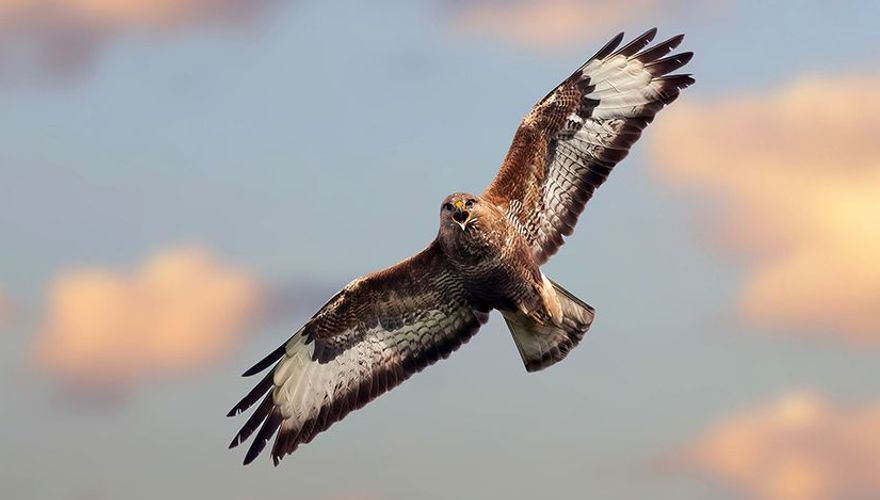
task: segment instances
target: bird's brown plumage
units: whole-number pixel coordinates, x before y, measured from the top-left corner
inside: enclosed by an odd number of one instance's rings
[[[507,211],[529,241],[539,264],[543,264],[563,243],[563,237],[572,234],[578,217],[595,190],[605,181],[615,165],[627,155],[630,147],[659,110],[676,99],[682,89],[694,83],[691,75],[669,74],[686,64],[693,55],[689,52],[666,57],[682,40],[684,36],[679,35],[642,51],[654,38],[657,29],[652,29],[619,49],[623,34],[618,35],[569,77],[537,103],[521,122],[498,174],[483,195]]]
[[[274,435],[272,454],[275,463],[341,418],[407,379],[410,375],[448,355],[475,334],[493,308],[500,310],[506,319],[528,370],[538,370],[559,361],[581,340],[593,320],[593,309],[542,275],[540,268],[570,234],[587,201],[661,108],[673,101],[694,80],[688,75],[668,75],[690,61],[690,52],[666,57],[683,39],[680,35],[645,50],[657,31],[652,29],[618,50],[621,33],[538,103],[522,121],[496,178],[481,196],[457,192],[443,201],[438,238],[420,253],[396,265],[353,281],[323,306],[294,336],[247,371],[246,377],[273,368],[228,414],[235,415],[261,402],[229,446],[236,446],[257,432],[244,460],[251,463]]]
[[[231,447],[243,442],[255,431],[259,431],[246,456],[245,463],[250,462],[260,453],[269,439],[278,431],[272,453],[276,461],[349,413],[402,382],[412,374],[448,355],[469,339],[488,318],[488,310],[474,307],[462,286],[449,272],[448,262],[435,242],[420,253],[392,267],[354,280],[336,295],[285,344],[261,361],[244,375],[252,375],[274,364],[274,369],[240,402],[229,412],[230,416],[240,413],[263,397],[263,402],[234,438]]]

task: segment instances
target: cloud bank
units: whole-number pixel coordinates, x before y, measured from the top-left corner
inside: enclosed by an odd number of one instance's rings
[[[689,464],[759,500],[864,500],[880,497],[880,403],[855,408],[836,406],[816,395],[804,393],[788,395],[768,406],[747,411],[724,420],[699,437],[687,454]]]
[[[541,50],[555,51],[589,40],[609,39],[624,27],[638,25],[636,31],[643,31],[673,16],[679,23],[682,17],[695,14],[705,17],[727,9],[726,0],[715,0],[698,3],[675,0],[633,0],[626,2],[612,2],[601,0],[444,0],[450,29],[455,33],[468,35],[487,36],[520,46],[531,47]]]
[[[665,183],[704,195],[702,201],[719,209],[704,220],[707,242],[746,263],[747,273],[738,309],[745,321],[759,327],[808,335],[838,335],[860,344],[880,342],[880,223],[880,142],[876,139],[880,124],[880,98],[875,91],[880,83],[880,74],[856,74],[845,76],[803,78],[767,94],[745,94],[706,102],[683,99],[667,113],[653,135],[653,149],[659,161],[658,173]]]
[[[0,288],[0,327],[2,327],[9,322],[12,312],[12,308],[11,304],[4,291],[3,288]]]
[[[635,0],[631,2],[610,2],[590,0],[550,0],[546,1],[510,0],[477,0],[452,2],[450,21],[453,30],[470,34],[486,34],[506,41],[548,49],[599,36],[611,37],[622,24],[639,15],[653,11],[660,6],[662,0]]]
[[[15,75],[68,76],[80,72],[89,66],[103,47],[114,39],[127,34],[146,34],[154,36],[163,36],[206,27],[232,28],[246,26],[274,6],[286,0],[0,0],[0,77],[11,78]]]
[[[262,300],[262,285],[249,273],[219,262],[207,251],[196,248],[176,248],[160,252],[146,260],[138,269],[131,273],[92,269],[70,271],[57,278],[49,293],[47,317],[34,345],[34,357],[40,370],[73,389],[115,393],[149,377],[166,377],[207,365],[223,357],[241,341],[245,328],[258,314]]]

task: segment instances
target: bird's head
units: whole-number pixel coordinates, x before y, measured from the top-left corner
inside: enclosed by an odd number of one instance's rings
[[[438,237],[439,243],[448,256],[458,260],[472,262],[492,254],[502,245],[507,233],[505,229],[507,225],[504,213],[491,202],[481,197],[466,193],[454,193],[443,200],[440,209],[440,227]]]
[[[440,216],[441,230],[452,228],[455,231],[465,232],[472,228],[479,219],[480,212],[482,211],[478,197],[467,193],[453,193],[445,198],[442,203]]]

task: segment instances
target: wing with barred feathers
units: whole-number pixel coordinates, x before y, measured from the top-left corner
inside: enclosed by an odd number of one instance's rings
[[[244,460],[246,465],[257,457],[271,437],[276,436],[271,455],[275,463],[351,412],[401,383],[414,373],[448,355],[473,336],[488,317],[488,311],[475,309],[460,284],[448,272],[445,258],[435,242],[418,254],[392,267],[353,281],[335,296],[294,336],[245,373],[247,377],[273,366],[270,372],[230,411],[229,416],[236,415],[261,400],[260,404],[233,440],[230,447],[237,446],[258,430]]]
[[[535,105],[519,126],[510,149],[496,177],[483,195],[506,212],[529,241],[536,259],[541,265],[563,245],[563,237],[571,234],[578,218],[596,188],[604,182],[614,166],[628,154],[629,149],[659,110],[676,99],[680,91],[694,82],[689,74],[670,74],[685,65],[693,57],[690,52],[667,56],[684,39],[682,34],[648,48],[657,31],[652,29],[617,50],[624,34],[619,34],[574,73]]]

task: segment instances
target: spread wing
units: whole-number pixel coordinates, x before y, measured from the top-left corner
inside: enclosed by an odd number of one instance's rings
[[[563,243],[563,237],[572,234],[578,217],[595,190],[603,183],[615,165],[627,155],[630,147],[659,110],[677,98],[681,90],[694,82],[690,75],[670,73],[684,66],[693,57],[690,51],[666,57],[683,40],[683,34],[647,48],[657,32],[653,28],[618,50],[623,34],[619,34],[574,73],[535,105],[519,126],[510,149],[496,177],[483,195],[504,210],[528,240],[539,264],[544,263]]]
[[[254,375],[274,364],[270,372],[229,412],[230,417],[263,400],[233,440],[230,447],[239,445],[260,428],[245,457],[245,464],[252,462],[275,434],[272,456],[275,463],[349,413],[401,383],[414,373],[448,355],[469,339],[488,318],[488,311],[474,308],[459,283],[448,274],[445,258],[433,242],[427,249],[400,264],[354,281],[332,298],[319,312],[283,345],[246,372],[245,376]]]

